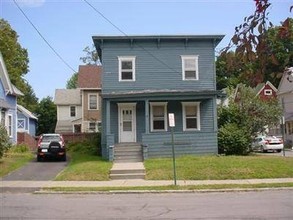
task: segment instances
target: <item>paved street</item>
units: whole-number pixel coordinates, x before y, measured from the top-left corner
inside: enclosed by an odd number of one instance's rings
[[[283,156],[283,152],[278,153],[274,152],[261,153],[257,152],[257,154],[259,154],[269,156]],[[291,150],[286,150],[285,153],[285,157],[293,157],[293,151]]]
[[[43,194],[39,195],[33,194],[10,194],[2,193],[0,196],[1,206],[0,219],[36,219],[40,220],[45,219],[234,219],[293,219],[293,190],[274,190],[270,191],[250,192],[201,193],[184,193],[136,194],[72,194],[68,195],[62,194]]]

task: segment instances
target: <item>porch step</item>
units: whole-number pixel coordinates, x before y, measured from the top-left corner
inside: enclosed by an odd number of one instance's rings
[[[116,144],[114,148],[114,162],[124,163],[131,162],[143,162],[142,147],[140,144],[136,143],[119,143],[121,144]]]
[[[120,179],[144,179],[145,177],[145,170],[144,166],[142,162],[138,162],[134,163],[114,163],[112,168],[110,171],[110,179],[115,180]]]

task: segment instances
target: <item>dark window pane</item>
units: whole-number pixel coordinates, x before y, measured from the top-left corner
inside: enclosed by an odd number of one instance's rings
[[[122,74],[121,78],[123,79],[121,80],[132,80],[132,71],[130,72],[123,71]]]
[[[132,61],[122,61],[122,69],[132,69]]]
[[[195,118],[187,118],[186,121],[186,128],[189,129],[196,129],[197,127],[197,119]]]
[[[132,131],[132,122],[130,121],[124,121],[123,124],[123,131]]]
[[[185,71],[185,78],[188,79],[192,79],[196,78],[196,71]]]
[[[153,121],[154,125],[153,123],[153,129],[156,130],[164,130],[165,129],[165,125],[164,120],[155,120]]]

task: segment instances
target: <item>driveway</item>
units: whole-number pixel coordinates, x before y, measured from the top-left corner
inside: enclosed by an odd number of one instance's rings
[[[19,169],[5,176],[0,179],[2,181],[42,181],[53,180],[58,174],[60,172],[67,166],[68,162],[58,161],[54,160],[50,160],[43,162],[37,162],[35,158],[34,160],[30,162],[26,165]]]

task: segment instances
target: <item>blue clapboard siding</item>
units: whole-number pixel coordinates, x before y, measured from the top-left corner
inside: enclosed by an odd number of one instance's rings
[[[102,62],[104,70],[103,75],[103,88],[102,93],[107,93],[121,91],[146,90],[159,89],[170,89],[203,90],[215,90],[214,53],[213,42],[211,41],[203,42],[189,42],[186,48],[182,42],[163,43],[162,42],[158,48],[156,41],[148,44],[139,42],[131,47],[128,42],[117,44],[119,43],[104,44],[103,49],[103,55]],[[132,82],[119,82],[118,77],[118,56],[136,56],[136,81]],[[182,81],[182,66],[181,55],[199,55],[199,80],[195,81]]]

